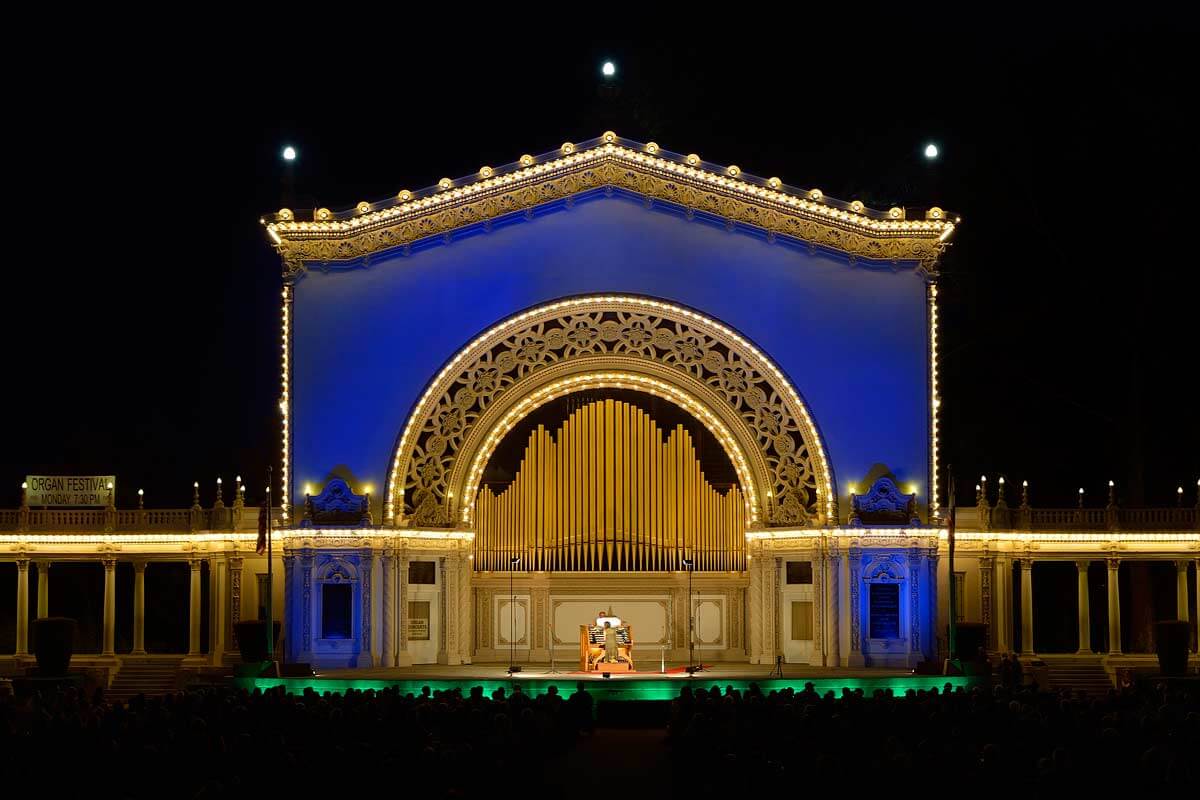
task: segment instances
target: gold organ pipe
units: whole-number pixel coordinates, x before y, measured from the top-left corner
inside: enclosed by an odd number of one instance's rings
[[[575,409],[555,432],[540,425],[530,433],[512,483],[497,495],[487,484],[480,487],[476,500],[475,568],[479,570],[508,570],[513,556],[522,558],[521,570],[594,571],[670,571],[683,569],[682,560],[691,559],[697,571],[745,570],[745,525],[743,493],[736,483],[723,494],[710,484],[704,472],[691,433],[681,424],[665,431],[638,406],[606,398]]]

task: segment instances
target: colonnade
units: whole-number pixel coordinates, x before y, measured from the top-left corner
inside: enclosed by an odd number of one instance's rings
[[[991,611],[994,620],[993,649],[1004,651],[1011,649],[1011,640],[1009,636],[1012,581],[1008,560],[994,559],[998,573],[996,601]],[[1110,556],[1103,559],[1107,569],[1107,595],[1108,655],[1122,655],[1122,651],[1119,569],[1122,558]],[[1021,571],[1020,589],[1021,593],[1020,612],[1021,654],[1027,656],[1035,655],[1033,640],[1033,566],[1035,559],[1026,555],[1018,559]],[[1081,558],[1075,560],[1078,585],[1078,654],[1089,654],[1093,652],[1091,638],[1091,606],[1087,571],[1093,561],[1102,559]],[[1176,569],[1176,618],[1181,620],[1200,619],[1200,590],[1194,608],[1190,608],[1187,578],[1188,565],[1194,561],[1200,576],[1200,559],[1170,559]],[[985,565],[981,558],[981,569],[991,569],[991,558]],[[1066,560],[1048,558],[1044,561]]]
[[[225,558],[189,558],[188,646],[185,658],[193,662],[202,662],[211,657],[216,660],[235,645],[232,633],[233,627],[241,618],[243,557],[232,556]],[[36,618],[49,617],[50,576],[54,559],[17,558],[15,562],[17,570],[16,631],[14,654],[18,657],[30,656],[29,576],[32,565],[38,570]],[[101,657],[116,657],[117,597],[116,573],[118,558],[106,556],[98,559],[103,568]],[[145,655],[146,569],[150,563],[169,563],[178,559],[130,558],[134,570],[131,656]],[[210,618],[209,655],[203,653],[202,632],[202,565],[207,560],[210,566]],[[60,563],[80,559],[58,559]]]

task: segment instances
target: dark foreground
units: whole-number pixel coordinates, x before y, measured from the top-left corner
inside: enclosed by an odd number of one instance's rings
[[[37,697],[0,697],[0,756],[8,789],[48,797],[78,793],[96,797],[296,797],[381,791],[388,796],[457,797],[743,797],[754,791],[781,797],[828,791],[847,796],[936,797],[950,793],[979,798],[1112,796],[1125,792],[1193,790],[1200,778],[1200,701],[1191,690],[1151,686],[1095,698],[1051,694],[1034,689],[891,693],[743,692],[688,687],[660,713],[628,712],[652,728],[595,727],[595,704],[587,693],[484,696],[483,690],[405,695],[389,690],[327,695],[214,690],[132,701],[123,707],[70,691]],[[599,720],[619,721],[620,709],[605,708]],[[665,728],[653,724],[664,715],[670,718]]]

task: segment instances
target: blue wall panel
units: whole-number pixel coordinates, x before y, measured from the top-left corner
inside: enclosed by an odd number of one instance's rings
[[[449,358],[476,335],[514,312],[567,296],[599,292],[648,295],[690,306],[742,332],[788,373],[807,403],[828,448],[841,495],[877,462],[892,468],[904,486],[914,481],[924,501],[928,453],[927,326],[924,278],[908,265],[897,268],[853,266],[844,257],[816,252],[655,207],[648,210],[638,199],[597,193],[568,207],[562,203],[533,217],[401,254],[373,259],[368,267],[308,271],[295,288],[293,371],[294,484],[299,502],[306,482],[319,487],[333,468],[342,467],[381,496],[395,439],[423,388]]]

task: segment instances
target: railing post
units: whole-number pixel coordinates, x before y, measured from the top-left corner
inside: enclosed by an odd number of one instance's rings
[[[1117,502],[1115,484],[1111,479],[1109,482],[1109,490],[1108,503],[1105,510],[1105,519],[1107,530],[1114,531],[1120,530],[1120,514]]]
[[[21,498],[18,519],[17,531],[24,532],[29,530],[30,520],[30,509],[28,504],[27,493],[28,486],[26,482],[22,482],[21,489]]]
[[[198,486],[198,480],[194,484],[193,502],[189,519],[189,531],[195,531],[200,529],[203,523],[202,520],[203,512],[200,501]]]
[[[1032,510],[1029,501],[1029,485],[1027,480],[1023,480],[1022,485],[1022,495],[1021,504],[1019,509],[1020,523],[1020,527],[1024,530],[1032,530]]]
[[[987,499],[986,476],[981,476],[980,482],[977,486],[977,495],[976,502],[978,519],[978,523],[981,531],[987,531],[991,529],[991,508]]]
[[[1011,528],[1010,517],[1010,511],[1007,505],[1005,496],[1006,490],[1006,482],[1004,476],[998,477],[998,497],[996,505],[992,508],[992,527],[1001,528]]]
[[[232,508],[232,512],[231,529],[236,530],[241,528],[244,515],[244,486],[242,485],[240,476],[237,476],[237,482],[235,490],[235,496]]]
[[[115,507],[114,492],[113,483],[108,483],[107,504],[104,510],[104,532],[111,532],[116,529],[117,515]]]

